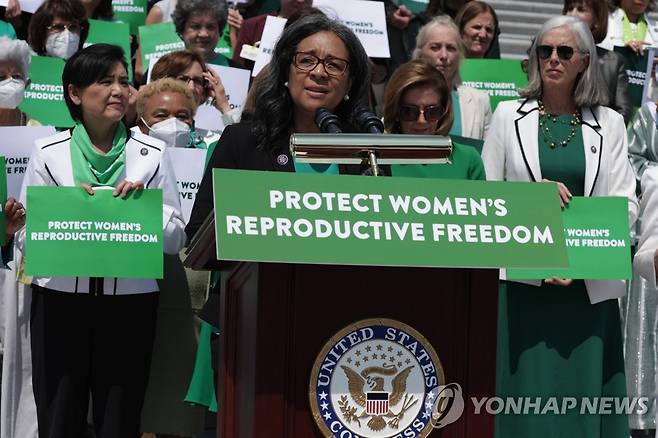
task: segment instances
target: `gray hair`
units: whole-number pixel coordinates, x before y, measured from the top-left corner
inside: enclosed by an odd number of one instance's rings
[[[585,71],[577,77],[573,97],[575,104],[579,107],[589,107],[608,104],[608,93],[599,77],[598,58],[593,38],[590,30],[586,23],[576,17],[564,16],[558,16],[548,20],[539,30],[531,46],[529,55],[528,76],[529,81],[527,86],[519,90],[520,96],[527,98],[540,99],[543,92],[542,81],[540,71],[540,66],[537,53],[537,47],[542,44],[543,36],[550,30],[561,27],[567,27],[575,37],[577,49],[580,53],[589,55],[589,63]]]
[[[197,12],[207,12],[213,15],[218,24],[220,35],[227,22],[228,10],[227,5],[225,0],[178,0],[176,6],[172,14],[172,18],[177,34],[182,35],[184,31],[186,23],[192,13]]]
[[[17,65],[20,69],[23,76],[27,79],[31,62],[31,51],[29,46],[24,40],[13,40],[5,36],[0,36],[0,61],[9,61],[7,60],[15,61]]]

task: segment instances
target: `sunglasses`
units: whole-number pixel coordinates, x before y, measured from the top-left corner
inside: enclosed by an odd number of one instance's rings
[[[418,120],[421,113],[423,114],[425,120],[428,121],[434,122],[439,120],[441,115],[441,108],[438,106],[429,106],[422,109],[416,106],[410,105],[401,105],[399,113],[399,117],[401,121],[409,122],[413,122]]]
[[[556,51],[559,59],[564,60],[570,60],[573,56],[574,50],[571,46],[562,45],[555,47],[547,45],[538,45],[537,48],[537,54],[540,59],[543,60],[550,58],[554,50]]]

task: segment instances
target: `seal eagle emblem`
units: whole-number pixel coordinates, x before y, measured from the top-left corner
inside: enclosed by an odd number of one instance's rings
[[[442,366],[434,349],[422,335],[409,326],[398,321],[387,319],[370,319],[357,322],[344,328],[328,341],[316,359],[310,378],[309,400],[315,421],[325,437],[362,438],[426,437],[432,430],[432,411],[441,386],[445,384]]]

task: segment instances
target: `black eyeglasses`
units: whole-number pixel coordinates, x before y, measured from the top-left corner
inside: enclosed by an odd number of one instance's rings
[[[439,120],[441,115],[441,108],[438,106],[429,106],[422,109],[416,106],[412,105],[401,105],[399,113],[399,117],[401,121],[410,122],[417,121],[421,113],[423,114],[425,120],[428,121],[434,122]]]
[[[321,63],[324,68],[326,73],[331,76],[340,76],[345,73],[349,65],[348,61],[340,58],[330,57],[322,59],[312,54],[303,52],[295,52],[293,59],[293,65],[300,70],[306,72],[312,71]]]
[[[176,77],[177,80],[182,81],[188,84],[191,82],[193,83],[195,87],[200,88],[205,88],[207,83],[206,79],[202,77],[192,77],[185,75],[181,75]]]
[[[573,56],[574,50],[571,46],[562,45],[555,47],[547,45],[538,45],[537,48],[537,54],[540,59],[543,60],[550,58],[554,50],[556,51],[559,59],[564,60],[570,60]]]

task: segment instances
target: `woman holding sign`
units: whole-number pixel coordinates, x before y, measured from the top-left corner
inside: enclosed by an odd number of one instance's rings
[[[155,279],[124,278],[43,277],[34,276],[32,284],[33,292],[31,327],[34,390],[40,435],[65,438],[82,436],[86,423],[90,392],[93,399],[94,426],[98,436],[121,438],[138,436],[141,408],[148,376],[158,300],[158,286]],[[64,97],[72,117],[77,123],[74,128],[37,142],[25,176],[22,199],[26,198],[27,186],[81,186],[93,197],[95,185],[114,187],[114,195],[124,197],[131,191],[146,188],[163,189],[163,245],[165,253],[176,254],[185,242],[177,188],[170,165],[162,152],[164,145],[161,141],[126,129],[121,121],[127,109],[130,91],[123,51],[117,46],[98,44],[82,50],[67,61],[63,74]],[[17,247],[22,248],[25,235],[24,229],[17,234]],[[99,255],[99,263],[112,263]]]
[[[453,111],[450,90],[444,77],[426,59],[418,59],[406,63],[397,68],[389,80],[385,91],[383,112],[384,116],[384,125],[387,132],[422,135],[448,135],[453,123]],[[392,176],[428,177],[452,179],[468,179],[485,180],[484,167],[478,151],[474,147],[453,142],[453,147],[449,163],[438,165],[391,165]]]
[[[597,54],[590,30],[584,22],[575,17],[554,17],[542,26],[531,47],[528,86],[519,91],[524,100],[503,102],[496,108],[482,154],[488,180],[556,182],[559,193],[557,201],[565,207],[573,196],[621,196],[628,199],[628,212],[631,224],[636,220],[638,207],[635,195],[635,179],[627,157],[627,142],[622,116],[599,103],[606,96],[597,77]],[[626,397],[622,340],[617,298],[625,294],[625,281],[577,280],[551,278],[544,281],[540,288],[515,282],[502,282],[499,315],[497,390],[500,396],[556,397],[559,405],[565,397]],[[579,415],[577,409],[565,415],[497,415],[497,437],[519,436],[547,437],[560,436],[616,437],[629,436],[627,415]]]
[[[452,98],[454,115],[454,122],[449,134],[478,139],[484,139],[491,119],[491,108],[488,94],[470,87],[460,85],[459,68],[465,52],[465,46],[460,34],[459,30],[450,17],[443,15],[434,18],[419,30],[413,57],[415,59],[422,57],[428,58],[444,76],[452,91]]]
[[[658,24],[646,14],[651,10],[655,10],[656,0],[612,0],[611,3],[614,9],[609,15],[608,22],[608,28],[605,40],[600,43],[600,47],[611,50],[616,46],[625,46],[630,48],[639,55],[642,55],[646,47],[656,46],[658,43]]]

